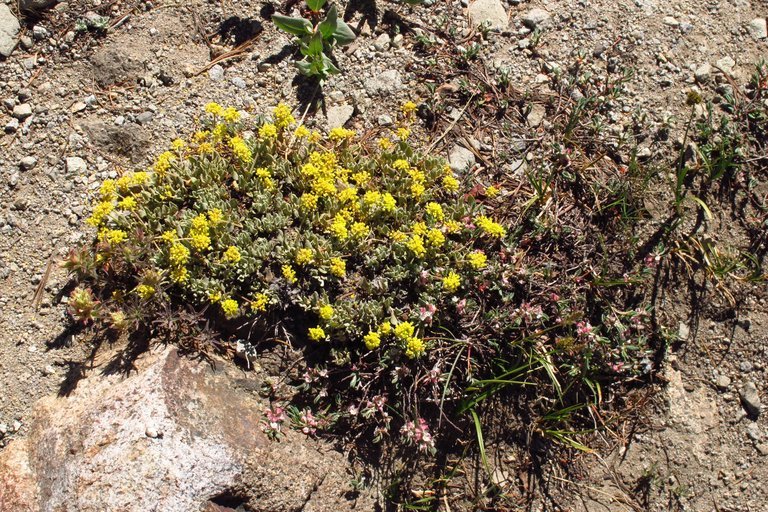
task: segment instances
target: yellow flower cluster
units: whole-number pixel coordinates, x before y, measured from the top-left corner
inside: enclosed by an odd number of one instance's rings
[[[308,332],[308,336],[311,341],[318,341],[322,340],[326,338],[326,334],[323,328],[319,327],[312,327],[314,328],[309,328]]]
[[[422,339],[415,335],[415,327],[411,322],[407,321],[398,324],[393,330],[394,335],[404,346],[406,358],[407,357],[411,359],[419,357],[425,352],[426,348]]]
[[[211,249],[210,226],[209,221],[205,214],[199,214],[191,220],[191,227],[189,232],[190,244],[194,250],[200,252]]]
[[[239,315],[239,305],[237,301],[228,297],[227,299],[222,300],[220,306],[223,313],[227,319],[231,319]]]
[[[459,275],[451,270],[442,280],[442,287],[445,292],[449,293],[453,293],[458,290],[461,284],[461,279]]]
[[[313,261],[314,255],[313,251],[311,249],[303,248],[298,250],[294,259],[295,263],[300,266],[304,266],[309,264]]]
[[[275,126],[279,129],[283,129],[295,123],[295,119],[292,114],[289,106],[281,102],[276,107],[273,112],[273,117]]]
[[[242,162],[246,164],[252,162],[252,153],[245,142],[241,137],[232,137],[229,141],[229,145],[235,157],[236,157]]]
[[[229,246],[223,255],[223,260],[230,264],[236,264],[240,262],[241,258],[241,254],[239,249],[235,246]]]
[[[276,125],[267,123],[261,126],[258,133],[261,139],[269,140],[273,140],[277,138],[278,131]]]
[[[253,312],[265,312],[267,308],[269,301],[269,296],[263,293],[257,293],[254,297],[254,299],[250,302],[250,306]]]
[[[318,309],[318,314],[320,319],[327,322],[332,318],[334,313],[334,309],[331,305],[325,304]]]
[[[144,284],[140,284],[133,290],[138,296],[144,300],[148,300],[154,295],[156,291],[154,287],[150,285]]]
[[[333,142],[339,142],[351,139],[355,136],[356,132],[352,130],[346,129],[342,127],[337,127],[330,130],[329,135],[329,139]]]
[[[487,256],[481,251],[475,251],[468,255],[467,259],[471,267],[476,270],[480,270],[486,267],[487,261]]]
[[[342,278],[346,275],[346,263],[343,259],[336,257],[330,259],[330,266],[329,266],[331,274],[337,277]]]
[[[495,222],[486,216],[481,215],[475,218],[475,223],[482,232],[492,237],[501,238],[506,237],[506,232],[505,228],[498,223]]]
[[[298,281],[295,270],[289,265],[284,265],[281,267],[282,275],[290,284],[294,284]]]

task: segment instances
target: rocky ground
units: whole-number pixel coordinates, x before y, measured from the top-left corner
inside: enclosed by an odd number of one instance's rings
[[[460,76],[443,76],[439,53],[424,50],[425,43],[455,52],[475,52],[488,77],[505,76],[517,90],[549,95],[553,76],[579,62],[598,75],[632,68],[625,95],[609,114],[617,127],[643,115],[651,132],[667,125],[679,129],[686,117],[685,96],[692,88],[720,96],[746,82],[759,58],[767,54],[766,5],[758,1],[557,0],[524,2],[519,0],[433,1],[414,7],[392,2],[350,2],[341,10],[359,37],[352,45],[334,53],[343,72],[329,79],[320,91],[296,79],[289,36],[276,30],[268,17],[283,6],[257,1],[131,2],[23,0],[0,5],[0,147],[0,355],[0,443],[27,435],[31,406],[40,398],[65,391],[67,381],[81,372],[88,348],[68,330],[62,293],[68,279],[55,263],[72,246],[92,235],[81,223],[88,212],[89,197],[102,179],[115,176],[124,168],[145,166],[174,138],[191,132],[207,101],[259,112],[281,100],[303,107],[322,96],[324,107],[308,116],[307,123],[323,128],[342,125],[363,130],[389,125],[397,106],[407,99],[446,101],[443,122],[418,134],[425,146],[453,122],[462,123],[462,110],[447,100],[464,86]],[[768,431],[760,400],[768,388],[768,320],[763,282],[742,294],[734,308],[714,292],[697,298],[705,303],[695,309],[685,288],[665,290],[661,315],[683,340],[669,356],[657,394],[642,402],[638,420],[612,427],[596,445],[599,454],[581,457],[582,477],[570,483],[555,475],[544,478],[552,486],[573,491],[536,502],[541,510],[762,510],[768,486]],[[435,147],[460,167],[465,163],[495,166],[492,130],[472,148],[464,147],[453,130]],[[547,130],[547,112],[535,101],[519,116],[530,128]],[[647,158],[671,152],[675,139],[643,139],[638,150]],[[724,216],[710,227],[712,237],[737,242],[740,235]],[[498,173],[510,162],[498,162]]]

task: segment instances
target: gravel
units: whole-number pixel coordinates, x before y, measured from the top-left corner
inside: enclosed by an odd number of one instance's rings
[[[32,108],[30,104],[25,103],[15,106],[12,113],[13,117],[17,119],[22,121],[31,116],[33,112]]]

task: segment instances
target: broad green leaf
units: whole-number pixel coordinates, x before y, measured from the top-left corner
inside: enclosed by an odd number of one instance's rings
[[[343,46],[349,44],[355,40],[356,36],[349,26],[345,22],[341,20],[337,20],[337,25],[335,30],[333,34],[333,37],[338,44]]]
[[[302,18],[296,18],[275,14],[272,18],[273,21],[278,28],[286,32],[300,37],[312,33],[312,26],[309,20]]]
[[[309,55],[313,56],[322,53],[323,49],[323,38],[321,32],[316,32],[309,41],[308,48]]]
[[[318,29],[321,33],[324,39],[328,40],[332,38],[334,34],[337,29],[337,25],[338,15],[336,6],[334,5],[329,9],[327,14],[324,20],[318,25]]]
[[[315,12],[319,11],[323,6],[326,2],[326,0],[307,0],[306,2],[309,9]]]
[[[329,74],[338,74],[340,71],[335,65],[329,57],[322,52],[322,60],[324,68],[324,72],[326,72]]]

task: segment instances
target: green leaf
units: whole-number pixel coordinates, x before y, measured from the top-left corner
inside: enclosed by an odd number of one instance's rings
[[[319,55],[323,50],[323,38],[321,32],[316,32],[312,37],[308,45],[308,51],[310,56]]]
[[[328,40],[332,38],[337,28],[338,13],[335,4],[329,10],[326,16],[323,21],[322,20],[318,26],[318,29],[324,39]]]
[[[337,20],[337,25],[335,30],[332,36],[335,40],[337,44],[341,45],[341,46],[349,44],[355,40],[356,36],[349,26],[345,22],[341,20]]]
[[[327,74],[337,74],[341,72],[335,65],[331,59],[324,53],[321,53],[324,71],[324,75],[327,71]]]
[[[326,2],[326,0],[308,0],[306,1],[307,5],[311,11],[316,12],[320,10]]]
[[[302,18],[296,18],[275,14],[272,18],[273,21],[278,28],[290,34],[295,35],[300,37],[312,33],[312,26],[309,20]]]

